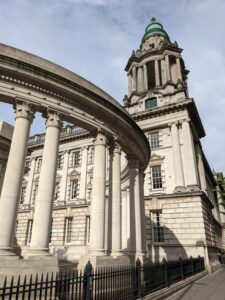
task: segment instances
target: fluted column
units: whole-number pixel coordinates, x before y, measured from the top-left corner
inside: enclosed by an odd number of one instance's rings
[[[137,90],[137,68],[134,66],[132,69],[132,92],[138,91]]]
[[[81,171],[80,188],[79,199],[86,199],[86,193],[87,175],[87,165],[88,151],[88,147],[86,146],[85,145],[82,149],[82,156],[81,167]]]
[[[69,150],[65,150],[63,153],[63,159],[62,176],[60,186],[60,201],[66,201],[67,183],[68,178],[68,174],[69,158],[70,152]]]
[[[155,75],[156,87],[159,86],[160,86],[160,81],[159,68],[159,64],[158,60],[155,60]]]
[[[121,149],[118,143],[114,143],[113,155],[112,164],[112,255],[115,256],[121,255],[121,181],[120,177],[121,169]]]
[[[47,255],[48,253],[49,235],[51,223],[52,215],[52,210],[55,187],[56,172],[57,166],[57,161],[59,142],[59,137],[61,125],[60,117],[58,113],[56,112],[49,111],[47,116],[46,127],[46,133],[43,153],[38,192],[36,202],[35,208],[33,225],[31,242],[30,247],[30,255]]]
[[[143,70],[144,84],[144,90],[147,90],[148,88],[148,79],[147,70],[147,66],[145,63],[143,66]]]
[[[171,81],[171,73],[169,60],[169,56],[167,55],[166,54],[165,59],[166,73],[167,81]]]
[[[177,81],[180,81],[178,80],[182,81],[182,76],[181,69],[180,58],[178,57],[176,57],[176,61],[177,73]]]
[[[142,92],[144,88],[144,82],[143,69],[141,65],[139,68],[138,66],[138,74],[137,72],[138,76],[138,92]]]
[[[32,123],[34,112],[29,104],[25,102],[18,101],[15,106],[16,119],[15,124],[8,160],[2,190],[0,201],[0,255],[10,255],[12,247],[19,203],[20,199],[20,194],[23,176],[24,174],[25,160],[27,152],[27,147],[31,123]]]
[[[132,92],[132,76],[129,72],[128,77],[128,96],[129,98]]]
[[[184,166],[185,180],[186,185],[188,188],[188,186],[192,189],[198,189],[197,165],[196,160],[196,156],[195,152],[194,145],[193,137],[190,125],[190,119],[186,118],[188,119],[183,120],[182,123],[182,129],[184,156],[184,160],[185,168]]]
[[[95,255],[104,255],[104,241],[105,209],[105,187],[106,173],[105,175],[106,169],[106,139],[105,135],[101,132],[99,132],[94,143],[94,155],[93,178],[92,193],[91,216],[90,240],[89,249],[89,253]]]
[[[182,162],[181,149],[179,135],[178,126],[178,122],[174,122],[169,124],[171,132],[172,145],[173,155],[174,170],[175,182],[175,190],[179,191],[184,188],[184,179],[183,166]]]

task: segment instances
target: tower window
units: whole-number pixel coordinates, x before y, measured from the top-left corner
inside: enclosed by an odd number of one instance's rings
[[[150,98],[145,101],[145,109],[153,108],[157,106],[157,98],[155,97],[151,98]]]
[[[147,68],[148,84],[148,89],[151,89],[155,87],[156,86],[155,75],[155,61],[151,61],[147,63]]]

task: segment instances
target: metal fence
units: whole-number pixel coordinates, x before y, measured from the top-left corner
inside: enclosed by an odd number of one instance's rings
[[[145,263],[142,265],[138,259],[136,265],[105,267],[94,269],[90,263],[87,264],[84,271],[62,272],[54,274],[39,275],[27,277],[25,276],[22,281],[20,276],[15,280],[13,276],[11,280],[5,279],[3,286],[0,289],[0,299],[49,299],[54,299],[65,300],[69,299],[80,300],[121,300],[126,299],[133,300],[149,293],[168,286],[173,283],[195,274],[204,270],[204,259],[200,257],[193,259],[188,259],[168,262],[165,260],[161,263],[155,264]]]

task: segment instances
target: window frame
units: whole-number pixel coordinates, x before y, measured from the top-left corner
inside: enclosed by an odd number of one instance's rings
[[[157,97],[152,97],[145,100],[145,109],[149,109],[154,108],[158,106]]]
[[[79,179],[77,178],[72,178],[71,180],[70,178],[69,185],[69,200],[73,200],[78,198],[77,197],[79,196]],[[75,182],[74,183],[74,184],[71,183]],[[72,189],[76,188],[75,189],[75,190]]]
[[[165,234],[164,230],[163,217],[162,210],[154,210],[156,211],[151,211],[152,227],[152,243],[155,244],[161,244],[165,242],[165,237],[164,239]]]
[[[81,165],[81,150],[75,150],[77,151],[73,151],[71,154],[71,167],[76,167]],[[78,157],[75,156],[77,155]]]
[[[66,217],[65,220],[65,226],[64,241],[65,244],[71,244],[72,240],[73,224],[73,217]]]
[[[150,132],[149,135],[149,141],[150,147],[152,150],[159,149],[161,147],[160,140],[160,132],[158,131],[152,131],[154,132]],[[157,134],[157,139],[151,138],[155,135]]]
[[[33,219],[28,219],[27,226],[27,230],[26,241],[26,245],[30,245],[32,237],[33,223]]]
[[[151,182],[151,189],[152,191],[163,190],[163,180],[162,169],[162,165],[160,164],[154,164],[156,165],[152,165],[150,166]],[[153,173],[154,174],[155,174],[153,170],[155,168],[160,168],[160,176],[154,177]],[[154,185],[159,185],[156,187],[154,187]],[[156,181],[159,180],[159,182]],[[155,181],[157,182],[154,182]]]

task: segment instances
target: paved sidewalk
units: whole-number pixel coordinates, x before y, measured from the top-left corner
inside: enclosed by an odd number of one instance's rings
[[[225,300],[225,265],[223,265],[220,269],[215,272],[204,277],[189,285],[171,296],[166,298],[166,300]]]

